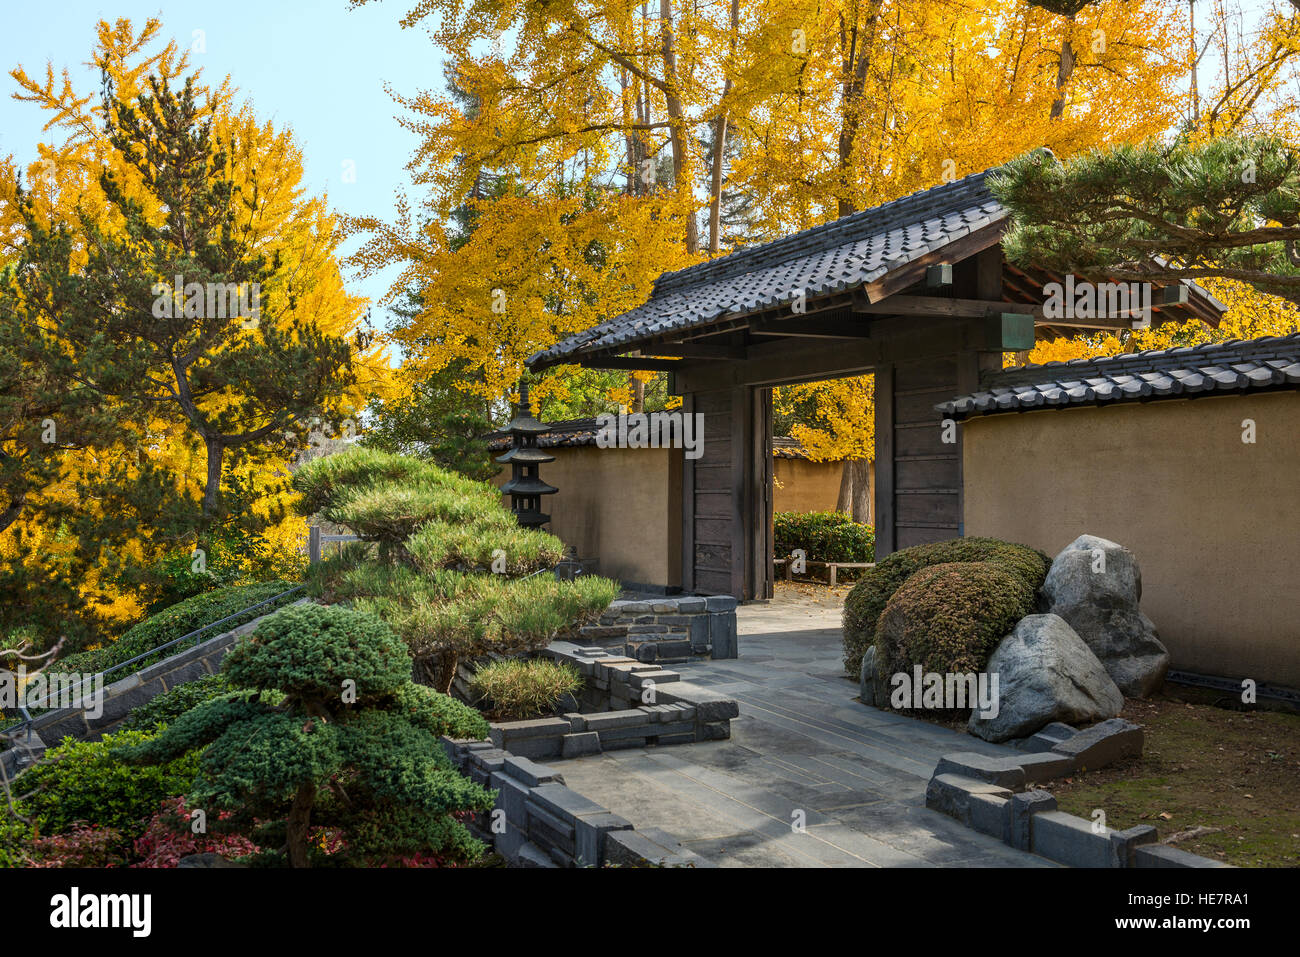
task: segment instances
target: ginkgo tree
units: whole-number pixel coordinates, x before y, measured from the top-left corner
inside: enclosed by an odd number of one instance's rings
[[[102,419],[101,428],[81,428],[71,406],[52,416],[59,438],[37,483],[27,485],[23,511],[0,536],[0,567],[16,573],[34,549],[109,621],[128,622],[140,614],[141,574],[164,554],[189,554],[204,523],[227,520],[219,507],[222,479],[261,491],[236,517],[250,534],[269,536],[290,553],[304,531],[288,511],[288,461],[311,432],[360,412],[366,395],[384,392],[390,372],[382,346],[358,336],[365,301],[346,292],[336,253],[341,238],[323,197],[305,194],[301,153],[289,130],[261,121],[228,82],[208,87],[175,42],[164,42],[159,20],[137,26],[126,20],[100,23],[91,61],[102,70],[102,89],[86,92],[51,64],[41,74],[12,69],[18,97],[46,113],[49,139],[36,145],[31,161],[0,157],[0,264],[26,262],[33,268],[12,271],[5,282],[3,361],[76,391]],[[257,325],[245,310],[218,323],[184,315],[190,283],[210,283],[259,288]],[[161,152],[174,148],[192,164],[185,171],[168,169]],[[35,424],[21,412],[22,434],[6,431],[29,445]],[[193,195],[168,204],[183,175]],[[180,222],[188,216],[207,221],[194,232]],[[322,367],[309,359],[324,350],[334,357]],[[220,225],[231,210],[237,227]]]

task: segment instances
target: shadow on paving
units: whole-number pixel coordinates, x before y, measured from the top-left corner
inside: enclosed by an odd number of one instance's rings
[[[740,658],[675,666],[682,678],[735,698],[741,707],[729,740],[613,752],[553,763],[571,787],[643,829],[659,828],[714,865],[751,867],[1054,866],[1050,861],[1009,847],[924,807],[925,787],[941,754],[963,750],[998,755],[1014,752],[971,736],[865,706],[856,700],[857,685],[843,676],[839,608],[781,600],[739,608]]]

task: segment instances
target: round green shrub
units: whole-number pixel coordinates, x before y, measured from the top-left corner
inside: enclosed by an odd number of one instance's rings
[[[1041,587],[1051,562],[1048,556],[1027,546],[989,538],[972,538],[955,539],[903,549],[877,562],[874,568],[868,570],[846,597],[843,616],[843,640],[846,672],[852,677],[858,677],[863,654],[875,641],[877,623],[887,603],[900,586],[919,570],[933,565],[956,562],[994,562],[1021,578],[1033,593]]]
[[[919,664],[924,673],[969,673],[982,671],[998,642],[1011,631],[1018,620],[1034,610],[1034,592],[1022,577],[997,561],[944,563],[924,568],[912,575],[891,597],[879,619],[875,641],[879,674],[910,673]]]
[[[342,694],[346,682],[351,682],[358,698],[392,694],[411,680],[411,659],[406,645],[384,621],[375,615],[342,607],[302,604],[283,609],[261,623],[247,639],[237,643],[223,662],[222,670],[232,687],[280,691],[295,698],[335,698]]]
[[[550,715],[563,695],[576,693],[583,685],[582,676],[570,665],[545,659],[524,660],[508,659],[488,663],[476,672],[471,683],[471,691],[479,700],[486,699],[492,706],[497,717],[504,720],[520,720]]]

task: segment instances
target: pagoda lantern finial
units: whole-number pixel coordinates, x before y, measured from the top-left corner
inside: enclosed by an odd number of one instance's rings
[[[511,508],[520,526],[536,528],[550,521],[550,516],[541,511],[541,496],[557,493],[558,489],[541,481],[538,475],[539,464],[554,461],[554,456],[548,454],[538,447],[538,438],[550,431],[549,427],[532,416],[527,383],[521,380],[519,387],[519,399],[515,405],[514,416],[505,430],[511,435],[511,447],[506,453],[496,458],[495,462],[511,465],[511,479],[501,487],[501,492],[511,496]]]

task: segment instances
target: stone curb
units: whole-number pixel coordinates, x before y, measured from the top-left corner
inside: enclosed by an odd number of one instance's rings
[[[1051,750],[1034,748],[1021,755],[993,757],[973,752],[957,752],[941,757],[926,789],[926,807],[947,815],[980,832],[998,838],[1016,849],[1031,852],[1068,866],[1114,868],[1173,867],[1229,867],[1223,863],[1158,844],[1157,829],[1146,824],[1118,831],[1058,810],[1056,799],[1048,792],[1027,787],[1086,768],[1090,770],[1142,751],[1142,730],[1122,719],[1109,719],[1082,731],[1061,734],[1059,724],[1041,741],[1027,739],[1037,745],[1050,740]]]
[[[513,864],[524,867],[654,866],[711,867],[710,863],[680,845],[676,840],[652,828],[638,833],[630,822],[566,786],[561,772],[495,746],[493,742],[443,737],[439,741],[454,767],[475,782],[497,792],[494,811],[477,815],[470,827],[475,834]]]

